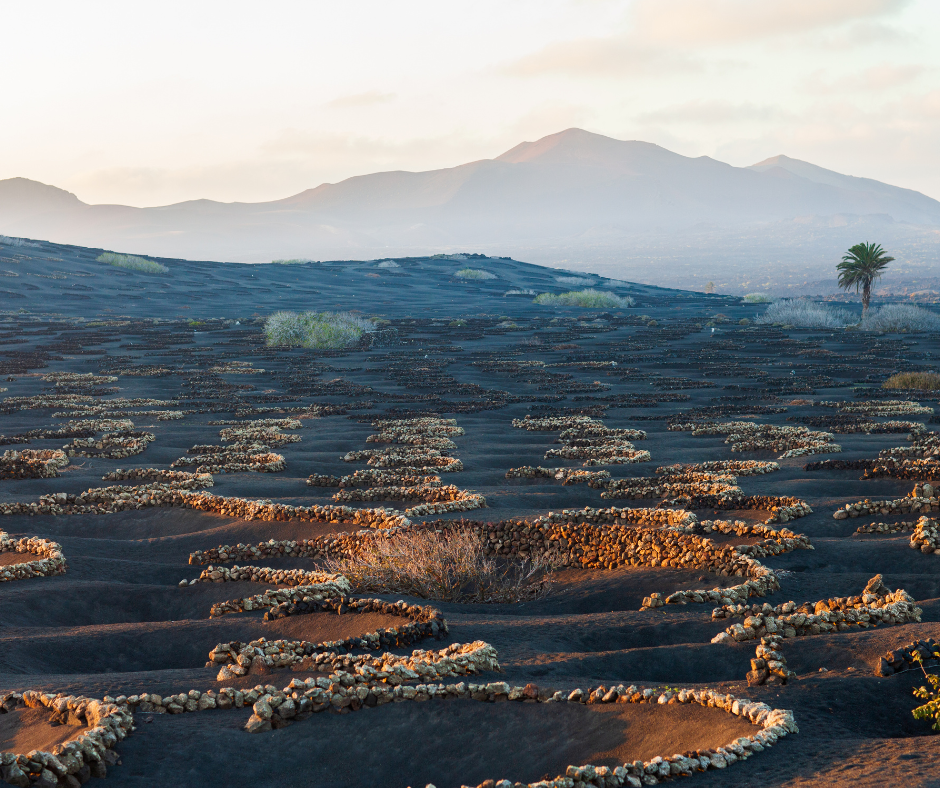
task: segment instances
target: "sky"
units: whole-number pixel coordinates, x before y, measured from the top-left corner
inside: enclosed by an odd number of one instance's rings
[[[707,155],[741,167],[781,153],[834,170],[915,189],[940,200],[940,3],[935,0],[439,0],[209,2],[205,1],[73,2],[0,0],[6,33],[0,52],[0,178],[22,176],[65,188],[86,202],[152,206],[199,198],[252,202],[282,198],[317,185],[375,171],[436,169],[498,155],[519,143],[576,126],[616,138],[647,140],[688,156]]]

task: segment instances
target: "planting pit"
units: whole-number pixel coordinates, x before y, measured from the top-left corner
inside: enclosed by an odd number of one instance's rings
[[[172,716],[157,714],[142,735],[129,738],[121,750],[128,765],[127,785],[141,785],[170,779],[176,760],[195,750],[201,753],[190,774],[193,781],[205,786],[228,785],[224,774],[234,769],[246,784],[265,785],[273,754],[284,771],[303,770],[306,780],[319,786],[437,785],[454,787],[503,778],[527,783],[564,773],[569,764],[618,765],[628,761],[699,749],[717,748],[756,731],[755,726],[721,710],[685,705],[614,704],[610,705],[489,703],[457,699],[391,704],[343,716],[321,714],[279,730],[251,737],[240,730],[249,715],[244,711]]]
[[[55,746],[72,740],[87,730],[83,725],[52,724],[51,715],[48,709],[28,708],[18,708],[0,715],[0,753],[27,753],[33,750],[49,751]]]

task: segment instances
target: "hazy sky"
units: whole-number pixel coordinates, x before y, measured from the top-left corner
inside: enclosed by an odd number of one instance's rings
[[[496,156],[517,143],[576,126],[621,139],[648,140],[689,156],[708,155],[741,166],[781,153],[849,174],[872,177],[940,197],[940,2],[932,0],[479,0],[304,2],[176,2],[12,2],[4,0],[0,76],[4,110],[0,124],[0,178],[22,176],[65,187],[86,201],[155,205],[196,198],[253,201],[281,198],[319,184],[378,170],[438,168]]]

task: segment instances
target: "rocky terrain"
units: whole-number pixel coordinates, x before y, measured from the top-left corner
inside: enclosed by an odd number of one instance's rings
[[[940,337],[774,328],[753,323],[763,307],[731,299],[595,278],[598,289],[635,300],[633,307],[590,309],[533,303],[535,293],[575,290],[562,272],[503,258],[462,256],[294,265],[243,265],[167,260],[164,275],[121,269],[96,261],[102,251],[33,242],[0,246],[0,762],[0,780],[15,785],[347,786],[688,785],[938,785],[940,750],[928,723],[913,719],[913,689],[925,682],[911,655],[940,639],[940,503],[935,490],[937,397],[880,387],[896,371],[935,368]],[[549,588],[515,602],[439,601],[385,588],[381,579],[335,569],[381,535],[471,533],[496,561],[547,560],[556,568]],[[278,309],[355,310],[382,323],[344,351],[267,347],[262,320]],[[467,266],[493,274],[485,280],[456,277]]]

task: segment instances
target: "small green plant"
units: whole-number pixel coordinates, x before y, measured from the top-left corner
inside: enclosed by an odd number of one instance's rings
[[[773,299],[767,294],[759,292],[745,294],[742,299],[743,303],[753,304],[772,303]]]
[[[294,258],[291,259],[280,259],[272,260],[272,264],[281,265],[294,265],[312,263],[317,262],[310,259]]]
[[[940,374],[932,372],[903,372],[891,376],[882,384],[882,388],[889,389],[907,389],[927,391],[933,391],[940,390]]]
[[[486,280],[497,279],[496,275],[484,270],[480,269],[465,268],[457,271],[454,275],[459,278],[474,280]]]
[[[273,314],[265,320],[264,331],[267,345],[303,347],[314,349],[340,349],[355,344],[364,334],[375,330],[375,324],[370,320],[358,317],[347,312],[308,312],[298,313],[287,311],[280,311]]]
[[[933,721],[931,728],[940,732],[940,675],[927,672],[923,664],[923,657],[919,650],[914,652],[913,659],[919,664],[929,685],[913,689],[914,696],[927,702],[911,711],[913,715],[917,720]],[[932,652],[933,657],[940,659],[940,646]]]
[[[586,289],[579,291],[573,291],[560,294],[543,293],[534,298],[534,303],[547,306],[570,306],[597,309],[622,308],[634,306],[635,302],[630,296],[621,297],[611,293],[604,292],[594,289]]]
[[[138,271],[148,273],[156,273],[161,274],[169,272],[169,268],[160,263],[137,256],[120,254],[111,252],[105,252],[98,257],[97,261],[114,266]]]

